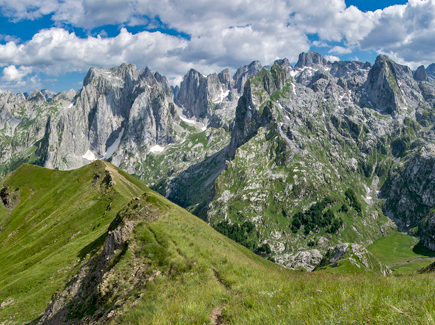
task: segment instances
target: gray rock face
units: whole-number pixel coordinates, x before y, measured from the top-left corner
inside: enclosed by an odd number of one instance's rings
[[[192,118],[198,121],[202,121],[206,125],[216,128],[223,127],[228,131],[232,128],[232,125],[238,100],[243,90],[243,86],[250,75],[256,75],[261,69],[261,65],[258,61],[254,61],[250,65],[239,68],[232,79],[228,68],[217,74],[212,74],[205,76],[192,68],[184,78],[181,84],[180,89],[176,98],[176,103],[183,108],[183,114],[188,118]]]
[[[294,254],[287,254],[280,256],[277,262],[291,269],[302,269],[309,272],[313,271],[322,259],[322,254],[318,250],[314,249],[313,250],[305,251],[298,252]]]
[[[47,102],[50,102],[56,95],[56,93],[52,91],[46,89],[42,89],[44,90],[41,90],[41,92],[44,96]]]
[[[428,76],[434,79],[435,77],[435,63],[430,64],[426,69],[426,72]]]
[[[435,144],[422,142],[418,144],[416,148],[409,152],[405,159],[394,166],[389,177],[381,189],[382,197],[386,199],[384,210],[385,214],[392,217],[399,227],[400,231],[407,231],[418,226],[424,234],[425,232],[431,228],[424,225],[425,218],[435,204],[435,197],[433,194],[435,190]]]
[[[262,67],[261,63],[258,61],[254,61],[249,64],[250,65],[240,67],[236,72],[233,77],[233,82],[234,80],[233,86],[236,90],[237,88],[238,93],[243,93],[243,89],[246,82],[249,76],[258,74],[261,71]]]
[[[44,95],[39,91],[34,91],[31,95],[27,97],[23,94],[15,95],[7,91],[0,94],[0,175],[4,175],[8,172],[15,169],[21,164],[27,162],[42,164],[42,160],[38,152],[42,145],[41,139],[44,137],[46,124],[48,119],[51,115],[56,113],[61,106],[70,104],[70,100],[59,97],[54,98],[49,104],[45,99]]]
[[[364,89],[361,100],[362,105],[373,108],[384,114],[399,115],[403,115],[403,111],[410,107],[414,108],[418,107],[418,103],[423,99],[420,93],[418,85],[414,79],[413,74],[409,67],[403,66],[395,63],[385,56],[379,55],[375,63],[370,71]]]
[[[73,100],[76,94],[75,90],[73,89],[72,89],[68,91],[69,92],[63,91],[61,92],[54,97],[53,98],[53,99],[62,100],[60,99],[71,101]]]
[[[188,108],[185,112],[187,117],[200,117],[204,118],[207,113],[208,101],[207,94],[208,78],[192,68],[184,78],[181,84],[179,92],[177,98],[177,102],[182,108],[185,104]],[[214,77],[210,77],[210,81],[217,78],[216,74]]]
[[[300,69],[306,67],[319,68],[328,66],[328,62],[323,57],[321,54],[314,52],[310,52],[306,53],[304,52],[299,55],[299,58],[297,64],[295,65],[295,69]]]
[[[417,81],[428,81],[428,76],[425,69],[423,65],[419,67],[418,68],[414,73],[414,79]]]
[[[84,80],[84,86],[77,94],[74,99],[74,104],[65,108],[49,120],[46,133],[47,140],[45,166],[52,168],[70,169],[79,167],[97,158],[112,158],[113,162],[124,165],[129,172],[134,172],[132,158],[128,156],[112,157],[120,145],[126,150],[134,150],[139,153],[141,148],[156,145],[166,145],[172,141],[172,134],[168,126],[172,129],[174,109],[171,89],[166,79],[157,73],[153,73],[147,68],[139,72],[134,65],[124,65],[117,68],[109,69],[103,69],[91,68]]]

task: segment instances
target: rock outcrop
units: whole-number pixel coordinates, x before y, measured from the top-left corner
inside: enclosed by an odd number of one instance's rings
[[[356,267],[361,270],[370,271],[387,275],[391,274],[391,270],[386,266],[380,263],[367,249],[362,246],[357,244],[344,243],[338,245],[334,247],[329,248],[318,265],[319,268],[327,266],[337,267],[345,261]]]

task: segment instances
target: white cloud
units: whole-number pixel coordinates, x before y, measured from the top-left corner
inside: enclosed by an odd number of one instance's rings
[[[427,65],[435,61],[435,1],[431,0],[422,1],[420,0],[411,0],[405,5],[396,5],[376,12],[377,18],[376,24],[369,34],[362,38],[359,42],[360,47],[364,50],[371,49],[381,53],[387,54],[392,58],[403,64],[407,64],[414,68],[422,64]]]
[[[17,43],[21,41],[20,38],[17,37],[13,35],[10,35],[0,34],[0,41],[11,42]]]
[[[205,73],[214,72],[226,67],[234,69],[253,60],[259,60],[264,64],[271,64],[275,59],[286,57],[293,63],[300,52],[309,50],[310,46],[329,48],[327,59],[332,61],[339,58],[334,55],[344,55],[363,49],[386,53],[401,62],[412,66],[433,61],[435,54],[435,0],[409,0],[409,4],[393,6],[373,12],[363,12],[354,6],[347,7],[344,0],[262,0],[235,0],[231,1],[201,0],[167,0],[163,1],[143,0],[18,0],[12,1],[0,0],[0,7],[3,15],[14,20],[33,19],[49,14],[57,27],[66,24],[88,29],[91,36],[92,28],[109,24],[121,26],[146,25],[150,28],[169,28],[188,35],[190,40],[161,33],[140,32],[134,35],[124,29],[115,37],[110,37],[102,30],[99,36],[82,38],[59,27],[39,31],[31,40],[21,44],[11,35],[0,36],[8,44],[0,45],[0,66],[15,66],[32,68],[33,72],[43,72],[50,75],[60,75],[70,71],[85,71],[91,66],[111,67],[124,62],[135,63],[140,68],[147,66],[165,75],[173,82],[178,82],[190,67]],[[319,39],[311,43],[307,34],[316,34]],[[13,78],[12,68],[7,78]]]
[[[32,72],[32,68],[22,66],[17,69],[14,65],[10,65],[10,66],[4,68],[2,72],[3,76],[1,79],[4,81],[9,82],[16,82],[21,81],[24,77]]]
[[[46,73],[50,75],[60,75],[68,71],[81,71],[92,66],[114,66],[126,62],[147,64],[147,60],[158,68],[162,68],[172,60],[167,51],[174,49],[186,47],[185,40],[158,32],[152,33],[144,32],[133,35],[123,28],[118,36],[112,38],[90,37],[83,39],[61,28],[52,28],[41,31],[33,36],[31,40],[22,44],[17,44],[10,42],[4,45],[0,45],[0,65],[6,65],[11,64],[32,67],[37,71]]]
[[[326,60],[331,62],[340,61],[340,58],[336,56],[328,55],[326,55],[325,58]]]
[[[313,41],[312,44],[313,46],[320,47],[332,47],[329,44],[323,41]]]
[[[329,50],[328,53],[343,54],[347,54],[352,53],[352,49],[351,48],[347,48],[339,46],[335,46]]]

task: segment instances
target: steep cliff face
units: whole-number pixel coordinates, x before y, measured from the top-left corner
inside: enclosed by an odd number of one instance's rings
[[[203,121],[205,125],[217,128],[222,126],[228,131],[232,126],[234,119],[235,109],[239,98],[243,92],[243,87],[249,76],[257,74],[261,69],[261,64],[257,60],[249,64],[238,69],[232,79],[228,68],[217,74],[214,73],[206,76],[192,69],[188,73],[184,78],[180,86],[180,90],[176,98],[176,103],[183,108],[183,113],[186,117],[195,119],[199,121]]]
[[[421,140],[418,140],[411,144],[414,149],[409,150],[403,160],[396,163],[392,169],[388,178],[381,190],[381,196],[386,199],[384,210],[385,214],[393,219],[402,231],[410,231],[413,233],[431,237],[433,231],[431,210],[435,205],[435,198],[433,194],[435,189],[435,172],[434,168],[435,158],[435,145]],[[433,244],[429,247],[434,247]]]
[[[153,73],[147,68],[139,72],[134,65],[123,65],[112,69],[102,69],[92,68],[84,79],[84,86],[77,94],[73,103],[48,120],[46,135],[47,141],[47,151],[45,166],[52,168],[70,169],[79,167],[97,158],[111,159],[133,173],[135,167],[134,162],[129,159],[128,153],[132,154],[156,145],[166,145],[172,141],[173,132],[172,128],[173,122],[174,106],[172,96],[172,91],[166,79],[157,73]],[[125,155],[121,154],[112,158],[113,154],[117,151],[121,143]]]
[[[216,180],[207,216],[210,223],[216,225],[225,222],[240,224],[251,222],[256,225],[259,246],[267,243],[279,263],[293,267],[298,265],[310,270],[319,262],[311,253],[310,258],[301,257],[299,251],[309,251],[315,247],[321,256],[328,246],[344,241],[358,242],[367,245],[378,237],[388,233],[393,225],[383,214],[381,209],[382,203],[376,196],[381,177],[375,173],[381,139],[388,131],[392,118],[378,119],[376,111],[358,106],[363,85],[369,72],[370,64],[341,63],[331,67],[322,65],[315,71],[310,65],[293,70],[276,62],[269,71],[264,69],[246,82],[244,94],[239,101],[229,150],[232,160],[228,162],[225,170]],[[327,196],[329,203],[319,210],[322,216],[330,209],[335,219],[320,221],[315,227],[308,220],[305,226],[293,227],[295,216],[298,212],[305,214],[307,220],[312,217],[310,207],[322,201]],[[352,208],[344,211],[341,207],[349,203],[344,193],[350,188],[355,190],[362,209]]]
[[[214,196],[209,205],[208,220],[213,224],[218,224],[225,220],[242,224],[249,221],[257,225],[259,245],[268,243],[280,263],[287,265],[299,260],[297,251],[317,247],[322,255],[328,245],[348,240],[366,245],[379,236],[386,235],[393,226],[391,220],[395,221],[401,230],[419,233],[427,247],[433,247],[432,214],[428,215],[434,206],[432,182],[433,104],[431,96],[433,84],[422,69],[413,73],[408,67],[398,65],[386,57],[380,56],[374,65],[351,62],[326,63],[315,55],[301,55],[298,65],[287,73],[276,63],[270,71],[264,70],[247,81],[244,94],[239,100],[230,146],[230,155],[233,159],[215,182]],[[333,202],[321,211],[324,215],[330,208],[343,222],[339,230],[332,235],[321,225],[301,233],[310,223],[292,231],[294,217],[299,212],[310,215],[311,207],[330,195]],[[341,206],[347,204],[346,188],[354,189],[363,208],[359,211],[344,213]],[[306,268],[312,267],[315,262],[309,257]],[[392,219],[385,219],[383,212]]]
[[[63,107],[70,105],[71,98],[62,93],[52,98],[48,104],[45,96],[40,91],[34,91],[28,98],[23,94],[15,95],[7,91],[0,94],[0,175],[4,175],[8,172],[15,169],[25,162],[42,164],[43,160],[38,153],[42,146],[42,138],[44,137],[47,120]]]
[[[424,100],[419,88],[418,81],[422,81],[422,76],[418,73],[413,73],[409,67],[397,64],[385,56],[381,55],[377,59],[369,74],[365,87],[361,101],[362,104],[375,109],[382,113],[397,116],[407,115],[403,111],[410,110],[415,110]]]

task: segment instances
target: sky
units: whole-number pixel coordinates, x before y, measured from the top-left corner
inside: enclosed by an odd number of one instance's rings
[[[133,63],[140,69],[147,67],[167,77],[172,86],[179,84],[188,70],[192,68],[206,74],[230,68],[232,74],[241,66],[258,59],[263,65],[269,65],[279,58],[288,58],[290,62],[296,63],[301,52],[316,51],[332,62],[336,60],[353,60],[374,62],[378,54],[385,54],[400,64],[406,64],[413,69],[435,62],[435,0],[411,0],[407,1],[371,0],[172,0],[0,0],[0,91],[27,92],[37,89],[47,89],[57,92],[81,88],[83,79],[90,67],[114,67],[124,63]]]

